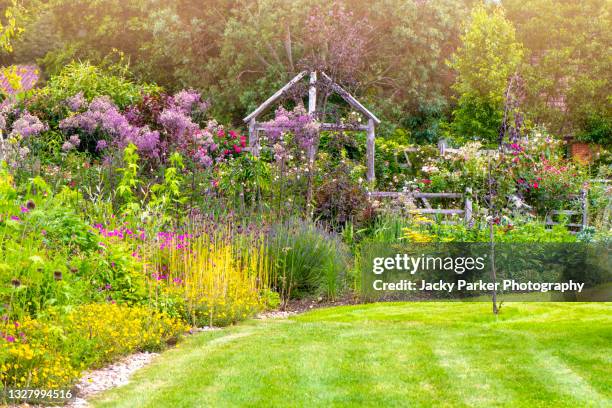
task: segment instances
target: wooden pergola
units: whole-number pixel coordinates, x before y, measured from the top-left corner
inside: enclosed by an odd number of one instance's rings
[[[378,118],[360,103],[360,102],[323,72],[320,72],[322,78],[331,89],[353,108],[362,114],[367,118],[367,125],[350,125],[338,123],[323,123],[319,126],[321,130],[351,131],[367,131],[366,155],[367,161],[367,180],[372,182],[375,178],[374,163],[375,153],[375,129],[381,122]],[[249,148],[253,155],[259,155],[260,146],[259,141],[259,131],[264,130],[264,126],[256,120],[264,113],[269,110],[271,106],[284,96],[293,87],[309,75],[308,109],[308,114],[315,115],[317,112],[317,71],[310,72],[306,71],[302,71],[270,97],[251,113],[242,120],[248,124],[249,132]],[[316,155],[317,146],[314,146],[308,153],[309,159],[312,161]]]

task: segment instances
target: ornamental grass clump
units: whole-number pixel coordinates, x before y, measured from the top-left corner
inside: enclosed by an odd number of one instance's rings
[[[271,230],[268,237],[270,270],[272,288],[278,291],[285,303],[290,299],[312,296],[320,296],[332,299],[338,295],[343,288],[342,283],[348,269],[348,250],[338,237],[311,222],[300,220],[291,220],[275,225]]]

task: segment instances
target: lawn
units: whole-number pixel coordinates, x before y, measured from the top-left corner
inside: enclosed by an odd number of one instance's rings
[[[91,402],[97,407],[294,406],[478,406],[549,407],[612,406],[612,305],[604,303],[515,303],[503,305],[499,318],[492,317],[488,303],[385,303],[321,309],[285,320],[250,321],[231,328],[198,334],[161,355],[154,363],[136,374],[128,385],[107,392]]]

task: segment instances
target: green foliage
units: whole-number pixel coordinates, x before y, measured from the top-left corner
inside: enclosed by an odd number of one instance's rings
[[[187,198],[184,194],[182,187],[184,182],[184,178],[181,173],[185,168],[182,157],[179,152],[175,152],[170,155],[169,161],[170,167],[166,168],[164,174],[164,179],[162,184],[155,184],[151,187],[152,197],[149,204],[153,207],[161,209],[162,214],[166,215],[166,211],[171,211],[174,216],[180,215],[180,205],[185,203]]]
[[[132,213],[136,211],[140,208],[137,198],[137,189],[141,183],[141,181],[138,176],[139,170],[139,156],[137,152],[137,147],[131,143],[124,149],[124,167],[116,170],[123,175],[122,176],[116,191],[117,191],[117,195],[122,201],[122,209],[128,213]]]
[[[21,32],[22,28],[18,26],[17,18],[16,17],[18,6],[17,0],[11,0],[8,6],[4,10],[3,14],[0,19],[0,50],[11,51],[13,50],[12,44],[12,40]]]
[[[462,43],[453,56],[450,65],[457,73],[457,79],[453,87],[459,94],[458,106],[454,113],[453,127],[455,132],[464,137],[490,141],[494,141],[501,125],[504,95],[509,79],[519,68],[524,54],[523,47],[516,39],[515,30],[511,22],[507,20],[502,9],[497,7],[490,11],[480,5],[472,11],[471,18],[461,39]]]
[[[321,295],[332,299],[339,295],[343,288],[343,278],[346,272],[348,263],[346,248],[337,238],[311,223],[298,220],[290,220],[285,223],[275,225],[270,233],[268,247],[268,255],[270,259],[270,273],[274,289],[279,293],[283,301],[315,295]]]
[[[108,96],[121,109],[140,101],[143,94],[155,94],[161,90],[155,85],[143,84],[136,84],[127,78],[127,66],[117,65],[104,69],[86,62],[79,62],[73,61],[64,66],[60,73],[50,78],[46,86],[40,90],[40,97],[46,109],[51,111],[58,108],[64,100],[81,92],[89,102],[97,96]]]
[[[231,159],[221,165],[219,169],[219,188],[235,201],[236,207],[243,208],[249,203],[253,204],[264,194],[268,192],[271,186],[271,178],[270,165],[263,160],[252,155],[248,154]]]
[[[610,105],[610,74],[612,70],[612,61],[609,57],[612,35],[609,28],[612,24],[609,2],[602,0],[588,0],[577,2],[544,1],[536,0],[509,0],[503,2],[508,17],[516,27],[518,40],[523,43],[529,54],[528,63],[524,67],[525,90],[523,110],[529,113],[536,123],[544,125],[553,133],[561,136],[576,135],[585,140],[606,145],[612,141]]]

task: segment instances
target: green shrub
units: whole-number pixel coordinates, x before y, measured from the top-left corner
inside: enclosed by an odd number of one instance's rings
[[[147,84],[137,84],[126,78],[125,73],[110,72],[87,62],[78,62],[74,61],[64,67],[59,74],[51,77],[44,88],[40,89],[28,102],[28,109],[55,124],[69,113],[64,100],[82,92],[85,99],[89,102],[96,97],[107,96],[121,109],[140,101],[143,95],[159,93],[161,89],[155,85]]]
[[[305,221],[292,219],[287,222],[275,225],[270,232],[268,250],[271,264],[270,272],[273,285],[284,300],[315,295],[319,295],[333,298],[337,296],[341,290],[348,266],[348,251],[338,237],[325,231],[314,224]]]

